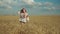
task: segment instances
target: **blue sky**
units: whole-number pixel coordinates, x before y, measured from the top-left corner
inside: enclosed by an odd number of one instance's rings
[[[17,15],[17,12],[23,8],[26,8],[28,13],[30,14],[28,15],[60,15],[60,0],[0,0],[0,15]]]

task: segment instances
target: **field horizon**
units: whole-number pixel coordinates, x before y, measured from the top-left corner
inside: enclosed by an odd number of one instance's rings
[[[30,21],[24,24],[21,24],[19,21],[19,16],[0,16],[0,34],[60,34],[60,16],[53,15],[51,16],[28,16],[30,17]]]

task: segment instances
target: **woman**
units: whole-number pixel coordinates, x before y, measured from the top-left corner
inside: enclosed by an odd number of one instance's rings
[[[23,23],[27,23],[25,22],[29,21],[29,17],[27,12],[25,8],[23,8],[20,12],[20,17],[19,21]]]

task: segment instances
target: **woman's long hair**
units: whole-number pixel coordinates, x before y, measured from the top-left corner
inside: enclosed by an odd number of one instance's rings
[[[26,13],[26,9],[24,8],[22,9],[21,9],[20,13],[24,13],[23,9],[24,10],[25,10]]]

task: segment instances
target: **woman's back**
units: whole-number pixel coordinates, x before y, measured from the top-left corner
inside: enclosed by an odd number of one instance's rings
[[[20,18],[25,18],[29,15],[27,13],[20,13]]]
[[[20,18],[24,18],[24,13],[20,13]]]

